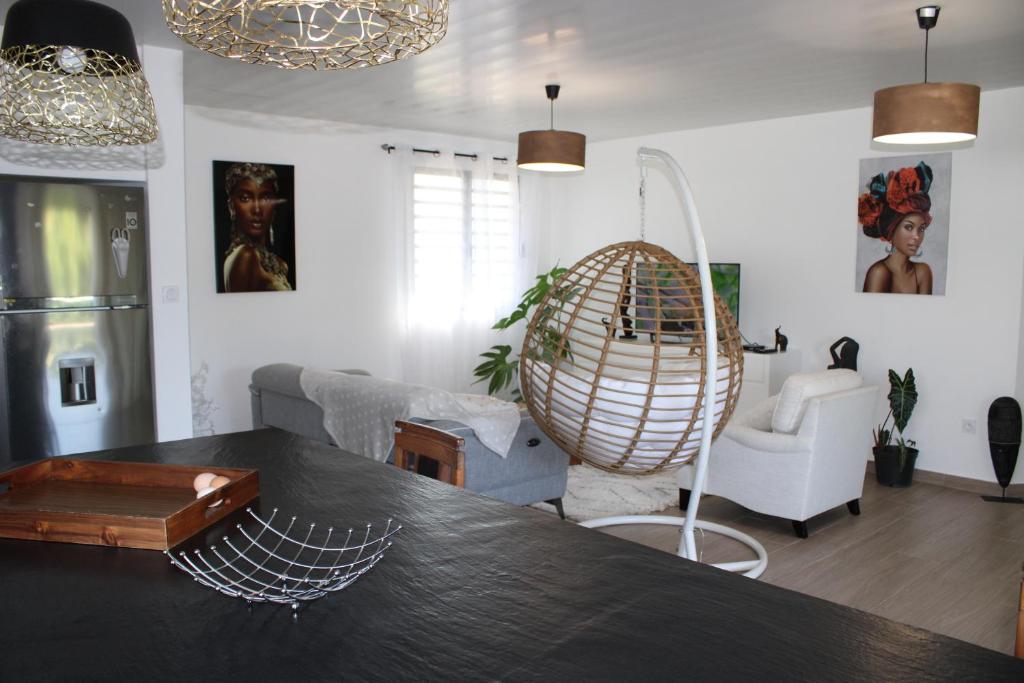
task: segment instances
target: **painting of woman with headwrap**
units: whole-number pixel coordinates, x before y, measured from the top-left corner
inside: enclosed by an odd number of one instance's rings
[[[951,154],[941,154],[865,159],[860,162],[861,193],[858,199],[858,219],[857,288],[867,293],[924,294],[944,295],[947,267]]]
[[[296,287],[293,211],[294,201],[294,166],[249,162],[213,161],[215,221],[215,256],[217,267],[217,292],[293,291]]]

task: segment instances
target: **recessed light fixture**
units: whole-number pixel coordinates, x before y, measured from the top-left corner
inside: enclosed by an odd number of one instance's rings
[[[892,144],[941,144],[963,142],[976,138],[979,112],[980,88],[976,85],[961,83],[929,83],[927,67],[929,31],[937,25],[940,6],[923,6],[916,10],[919,27],[925,31],[924,83],[895,86],[877,91],[874,96],[873,139],[877,142]]]
[[[216,55],[244,62],[269,65],[287,69],[329,70],[366,67],[393,62],[422,52],[439,42],[447,32],[449,0],[163,0],[164,18],[169,29],[189,44]]]
[[[544,87],[551,104],[550,130],[525,131],[519,134],[518,147],[518,168],[546,172],[570,172],[583,170],[585,166],[585,153],[586,135],[574,132],[554,130],[554,101],[559,96],[560,85],[550,84]]]
[[[149,143],[156,139],[158,131],[154,104],[148,84],[143,74],[131,26],[125,17],[111,8],[90,0],[18,0],[7,11],[0,50],[0,135],[22,141],[66,145],[124,145]]]

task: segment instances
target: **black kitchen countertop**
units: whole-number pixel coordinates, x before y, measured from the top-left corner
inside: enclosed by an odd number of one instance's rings
[[[705,566],[559,520],[555,516],[481,497],[274,429],[119,449],[88,455],[102,459],[258,468],[262,494],[253,507],[309,522],[345,528],[394,519],[404,526],[380,564],[348,588],[309,605],[293,620],[288,606],[246,604],[198,585],[159,552],[0,539],[0,681],[74,680],[277,681],[489,681],[745,681],[1024,681],[1024,662],[977,646]],[[210,544],[224,534],[231,517],[195,540]]]

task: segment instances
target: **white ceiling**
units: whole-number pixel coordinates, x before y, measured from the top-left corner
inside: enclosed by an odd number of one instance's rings
[[[595,140],[871,105],[872,92],[882,86],[921,81],[924,32],[917,28],[914,10],[924,0],[453,0],[449,29],[442,43],[422,54],[401,62],[360,70],[336,72],[292,72],[238,63],[208,55],[181,43],[163,24],[159,0],[103,0],[130,18],[140,42],[185,50],[185,101],[197,105],[510,140],[521,130],[547,127],[548,108],[542,85],[553,81],[564,86],[556,108],[556,127],[582,132]],[[937,28],[931,32],[930,80],[974,82],[989,90],[1024,85],[1024,0],[945,0]],[[1,0],[4,13],[12,0]]]

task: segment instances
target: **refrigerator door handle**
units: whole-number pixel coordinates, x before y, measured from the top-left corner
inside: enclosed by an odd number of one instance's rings
[[[102,311],[120,310],[143,309],[149,307],[144,304],[134,304],[131,305],[95,306],[87,307],[74,307],[59,309],[53,308],[31,309],[4,309],[0,310],[0,316],[9,315],[48,313]]]

